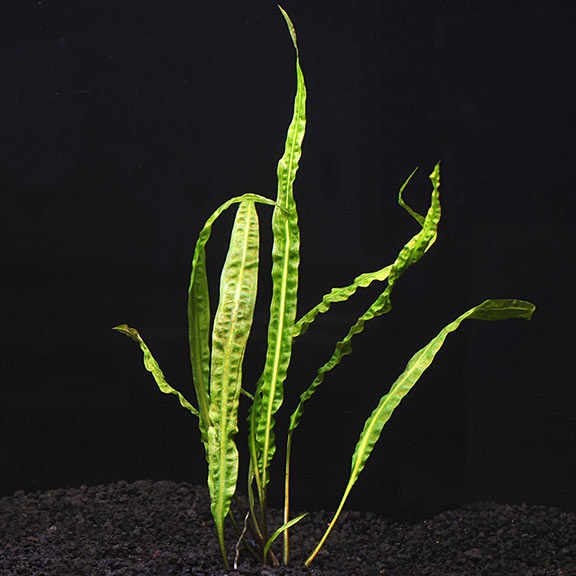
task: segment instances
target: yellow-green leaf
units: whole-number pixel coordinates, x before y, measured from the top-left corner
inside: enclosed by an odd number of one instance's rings
[[[235,220],[227,256],[221,275],[219,305],[215,316],[212,338],[212,352],[210,378],[210,392],[208,442],[208,459],[209,469],[208,482],[211,498],[211,507],[224,557],[224,521],[229,511],[231,500],[235,492],[238,474],[238,451],[234,440],[238,430],[238,410],[241,388],[243,359],[252,324],[257,289],[259,249],[259,234],[257,213],[253,202],[244,201],[239,206]]]
[[[213,224],[223,212],[235,204],[246,201],[275,205],[274,201],[259,195],[250,193],[229,199],[223,204],[209,217],[199,234],[196,244],[193,259],[188,294],[188,324],[190,357],[193,376],[193,381],[200,412],[200,429],[204,445],[207,446],[207,432],[209,425],[209,418],[208,414],[209,402],[210,346],[209,342],[211,317],[206,266],[206,245],[211,235]]]
[[[301,154],[301,148],[306,126],[305,109],[306,91],[303,74],[300,66],[296,36],[293,25],[285,11],[280,8],[288,26],[296,52],[297,87],[292,120],[289,126],[283,155],[278,164],[277,175],[278,183],[277,206],[274,210],[272,226],[274,239],[272,254],[272,273],[273,289],[270,310],[267,350],[264,370],[258,382],[250,419],[251,425],[252,445],[257,447],[256,461],[261,477],[261,500],[265,498],[264,492],[268,481],[268,467],[275,452],[274,417],[283,400],[283,386],[291,356],[297,301],[299,254],[300,241],[296,208],[293,192],[293,186]]]
[[[383,428],[396,408],[420,378],[433,361],[448,335],[456,330],[465,319],[475,319],[489,321],[508,319],[512,318],[531,319],[535,306],[530,302],[509,299],[507,300],[488,300],[464,313],[446,326],[425,346],[410,359],[404,371],[391,387],[388,393],[383,396],[375,409],[366,421],[353,455],[349,480],[340,503],[329,526],[319,544],[306,561],[306,565],[310,564],[329,534],[341,512],[351,490],[356,482],[381,434]]]
[[[115,330],[129,337],[133,340],[138,343],[143,354],[143,358],[145,367],[153,376],[161,392],[168,394],[172,394],[177,396],[181,405],[195,415],[199,416],[198,410],[192,406],[181,393],[168,384],[162,371],[157,362],[152,355],[148,347],[136,329],[132,328],[125,324],[112,328]]]

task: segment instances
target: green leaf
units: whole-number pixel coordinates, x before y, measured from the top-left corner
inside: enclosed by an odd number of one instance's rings
[[[383,427],[395,409],[425,371],[431,364],[449,334],[455,331],[465,319],[474,319],[488,321],[493,321],[514,318],[530,320],[536,307],[531,303],[519,300],[488,300],[467,311],[441,330],[437,336],[411,358],[402,374],[392,386],[389,393],[382,397],[377,407],[366,422],[355,451],[352,461],[351,483],[355,482],[381,433]]]
[[[180,392],[170,386],[167,382],[164,375],[157,362],[152,355],[149,349],[136,329],[132,328],[125,324],[112,328],[115,330],[127,336],[138,343],[143,353],[144,366],[153,376],[161,392],[168,394],[172,394],[177,396],[181,405],[195,415],[199,416],[198,410],[192,406]]]
[[[393,287],[406,270],[420,260],[420,259],[436,241],[438,225],[441,217],[441,208],[439,199],[440,177],[440,165],[438,162],[429,177],[433,187],[431,198],[431,204],[422,225],[422,230],[405,245],[395,262],[389,276],[389,284],[383,296],[383,305],[386,312],[390,310],[390,294]],[[403,207],[407,207],[402,202]]]
[[[345,301],[352,296],[356,292],[358,288],[366,288],[374,281],[383,281],[387,280],[392,266],[387,266],[375,272],[366,273],[356,277],[351,285],[339,288],[334,288],[326,295],[325,295],[320,303],[307,313],[296,323],[293,334],[294,338],[305,333],[311,324],[319,314],[326,313],[330,308],[332,303],[341,302]],[[406,180],[399,190],[398,199],[399,205],[403,208],[423,227],[425,222],[425,218],[410,208],[404,201],[402,195],[406,187],[418,169],[417,167]],[[428,245],[427,249],[431,246],[433,242]]]
[[[272,290],[266,359],[263,372],[257,384],[250,420],[255,447],[258,453],[256,457],[258,469],[261,475],[261,499],[262,501],[268,480],[268,468],[275,452],[274,417],[283,400],[283,386],[291,356],[293,331],[297,304],[299,253],[300,242],[296,206],[293,194],[293,186],[301,155],[301,148],[306,126],[305,111],[306,89],[298,55],[298,49],[294,28],[286,12],[280,8],[289,28],[296,52],[297,87],[292,120],[288,130],[284,153],[278,164],[277,175],[278,182],[277,205],[273,212],[272,225],[274,240],[272,252]]]
[[[317,375],[312,383],[300,397],[300,401],[290,420],[290,434],[298,426],[303,413],[304,406],[324,380],[326,374],[335,368],[345,356],[352,352],[351,342],[353,337],[363,332],[366,322],[387,313],[391,308],[391,293],[398,280],[406,270],[419,260],[436,240],[441,211],[439,199],[439,164],[437,164],[430,177],[433,187],[430,207],[422,224],[422,229],[403,247],[393,265],[382,270],[388,275],[388,285],[385,290],[349,330],[346,336],[336,344],[336,347],[331,357],[324,365],[319,368]]]
[[[304,513],[287,522],[278,528],[272,535],[268,540],[265,545],[263,551],[263,557],[265,561],[271,546],[276,539],[283,533],[292,526],[304,518],[309,513]]]
[[[226,560],[224,541],[224,521],[229,511],[231,500],[235,492],[238,474],[238,452],[235,442],[235,437],[238,431],[238,408],[241,389],[243,359],[252,324],[257,290],[259,250],[259,236],[258,219],[254,202],[242,201],[237,211],[227,256],[221,275],[219,304],[215,317],[212,338],[212,353],[210,379],[210,394],[208,440],[208,461],[209,467],[208,482],[211,498],[211,508],[216,526],[223,555]]]
[[[334,288],[322,298],[322,301],[302,317],[295,325],[293,335],[294,338],[303,334],[307,331],[309,327],[319,314],[326,313],[330,308],[332,303],[341,302],[345,301],[352,296],[356,292],[358,288],[366,288],[375,281],[385,281],[388,277],[392,266],[390,265],[375,272],[365,273],[355,278],[351,285],[344,287]]]
[[[193,381],[199,406],[200,418],[199,424],[203,442],[207,451],[207,432],[209,425],[209,384],[210,362],[210,347],[209,343],[211,318],[206,265],[206,256],[205,247],[211,235],[213,224],[222,213],[233,205],[245,201],[257,202],[270,205],[276,205],[274,201],[259,195],[250,193],[231,198],[223,204],[209,217],[199,234],[194,253],[188,295],[188,316],[190,357],[193,375]]]
[[[374,411],[366,421],[353,455],[349,480],[340,503],[327,531],[314,551],[306,561],[306,565],[309,565],[323,544],[340,514],[350,492],[356,482],[381,434],[383,428],[396,408],[420,378],[433,361],[448,335],[456,330],[465,319],[474,319],[491,321],[514,318],[530,320],[536,307],[532,303],[520,300],[488,300],[467,311],[445,327],[424,347],[411,358],[404,371],[391,387],[389,392],[382,397]]]
[[[398,201],[399,205],[403,208],[422,226],[424,227],[425,217],[416,212],[405,203],[402,196],[405,189],[410,181],[417,171],[418,167],[413,170],[413,171],[401,187],[399,191],[398,197]]]

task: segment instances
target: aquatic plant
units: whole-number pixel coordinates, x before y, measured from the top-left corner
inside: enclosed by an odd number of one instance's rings
[[[288,129],[284,151],[277,168],[278,190],[274,200],[255,194],[246,194],[229,199],[209,217],[199,234],[194,253],[188,295],[189,346],[196,406],[170,385],[138,331],[124,324],[114,328],[136,341],[142,350],[146,369],[151,372],[160,390],[177,396],[181,405],[197,417],[208,466],[208,483],[211,499],[211,509],[225,566],[230,566],[224,535],[225,519],[230,518],[239,533],[235,564],[241,543],[262,562],[278,565],[279,561],[271,548],[274,541],[283,533],[283,560],[287,564],[289,556],[288,529],[305,515],[290,518],[290,467],[293,436],[302,418],[305,406],[330,371],[351,351],[351,341],[364,330],[366,323],[390,311],[392,292],[402,275],[424,255],[435,242],[441,214],[440,198],[440,167],[437,163],[430,176],[432,189],[430,205],[425,215],[418,214],[404,202],[403,193],[414,172],[399,190],[398,202],[418,223],[418,232],[402,247],[393,263],[376,271],[359,275],[349,286],[333,289],[323,297],[318,305],[297,319],[297,307],[300,236],[293,186],[298,168],[306,124],[305,113],[306,89],[300,62],[295,30],[286,12],[280,8],[285,19],[296,51],[297,86],[292,119]],[[285,495],[283,524],[272,531],[268,521],[268,491],[271,463],[277,451],[275,417],[284,400],[284,386],[295,340],[303,335],[319,315],[327,313],[333,304],[342,302],[373,283],[383,283],[384,289],[336,345],[331,358],[320,367],[308,388],[302,391],[299,402],[290,418],[285,451]],[[409,360],[405,369],[383,396],[366,421],[352,457],[350,474],[340,502],[324,535],[304,564],[310,564],[324,543],[338,518],[349,495],[392,413],[430,365],[449,334],[456,330],[464,320],[498,320],[512,318],[531,319],[535,306],[519,299],[486,300],[468,310],[446,326]],[[272,286],[265,365],[261,376],[253,386],[242,385],[242,369],[245,352],[252,325],[258,284],[259,236],[258,204],[273,206]],[[213,321],[210,304],[206,266],[206,247],[214,225],[222,213],[232,208],[237,210],[221,275],[219,300]],[[248,511],[244,508],[237,494],[239,454],[235,439],[238,431],[239,409],[242,397],[248,402]],[[244,524],[238,522],[232,511],[234,501]]]

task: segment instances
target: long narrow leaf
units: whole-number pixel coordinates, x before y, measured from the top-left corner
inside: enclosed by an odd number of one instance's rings
[[[227,561],[224,543],[224,521],[229,511],[232,498],[235,492],[238,474],[238,452],[235,442],[235,437],[238,431],[238,408],[241,388],[243,359],[252,324],[257,290],[259,247],[259,234],[257,213],[253,202],[242,201],[236,215],[228,252],[221,276],[219,305],[214,320],[210,381],[210,395],[208,439],[208,461],[209,467],[208,482],[211,498],[211,508],[218,534],[223,557]]]
[[[530,320],[536,307],[531,303],[519,300],[488,300],[467,311],[445,327],[424,347],[411,358],[404,371],[391,387],[389,392],[381,398],[376,408],[367,420],[361,433],[352,458],[350,477],[343,496],[335,514],[319,544],[304,564],[309,565],[323,544],[338,518],[352,488],[356,482],[381,434],[383,428],[390,418],[393,412],[403,399],[413,387],[433,361],[448,335],[456,330],[465,319],[473,319],[491,321],[515,318]]]
[[[423,227],[425,221],[425,217],[414,211],[411,207],[407,205],[403,199],[403,193],[408,184],[417,171],[418,167],[413,170],[413,171],[401,187],[398,194],[398,201],[399,205],[403,208]]]
[[[436,240],[441,211],[439,197],[439,164],[437,164],[430,176],[433,187],[431,198],[431,204],[421,229],[401,250],[396,260],[388,271],[388,285],[385,290],[349,330],[346,336],[338,342],[331,357],[319,370],[313,382],[301,396],[300,401],[290,420],[290,434],[298,425],[302,416],[305,403],[309,400],[323,381],[326,374],[335,368],[341,361],[343,357],[350,354],[352,350],[351,343],[353,337],[363,332],[366,322],[387,313],[391,308],[391,293],[398,280],[407,269],[418,261]]]
[[[342,302],[354,295],[358,288],[365,288],[371,285],[373,281],[383,281],[387,280],[392,266],[387,266],[375,272],[366,273],[356,277],[351,285],[339,288],[334,288],[322,298],[322,301],[296,322],[293,335],[294,338],[305,333],[316,318],[320,314],[326,313],[330,308],[332,303]],[[402,195],[405,189],[417,170],[417,167],[409,176],[400,188],[398,195],[398,199],[399,205],[403,208],[422,226],[424,226],[425,218],[409,207],[404,201]],[[428,244],[427,250],[433,243],[433,241]]]
[[[385,281],[388,277],[392,266],[390,265],[375,272],[365,273],[355,278],[351,285],[344,287],[333,288],[330,292],[323,297],[321,302],[302,317],[295,325],[293,335],[294,338],[305,333],[316,318],[320,314],[326,313],[330,308],[332,303],[342,302],[354,295],[358,288],[365,288],[371,285],[375,281]]]
[[[418,221],[422,228],[402,249],[393,265],[379,271],[382,277],[388,279],[388,286],[377,299],[349,330],[346,336],[336,344],[336,348],[328,362],[319,368],[316,376],[311,384],[300,397],[300,401],[295,410],[291,415],[286,445],[285,476],[285,491],[284,514],[286,519],[289,515],[289,487],[291,452],[294,431],[299,424],[307,401],[311,398],[324,380],[326,374],[337,366],[341,361],[343,357],[351,353],[351,342],[354,336],[362,332],[367,321],[387,313],[391,307],[390,296],[396,282],[405,271],[420,259],[436,240],[441,211],[439,199],[439,189],[440,183],[439,164],[437,164],[430,177],[433,187],[430,206],[425,219],[411,209],[402,201],[402,192],[414,174],[414,170],[399,191],[399,203]],[[286,531],[284,541],[284,558],[288,558],[289,552],[288,533]],[[315,308],[312,312],[311,320],[314,319]],[[346,294],[351,289],[344,289]],[[325,305],[330,306],[328,301]]]
[[[399,194],[399,202],[418,222],[423,227],[403,248],[393,264],[379,271],[380,279],[388,279],[388,285],[385,290],[349,330],[346,336],[338,342],[331,357],[318,371],[311,385],[301,394],[299,403],[291,416],[286,444],[284,517],[288,518],[290,509],[289,494],[289,483],[293,434],[301,420],[306,402],[311,398],[324,380],[326,374],[335,368],[345,356],[352,352],[351,343],[354,336],[361,333],[364,329],[366,322],[388,312],[391,307],[391,293],[397,281],[404,272],[421,258],[433,244],[437,237],[437,229],[441,214],[439,198],[439,189],[440,183],[439,164],[437,164],[430,177],[433,187],[430,206],[425,219],[411,209],[402,201],[402,193],[415,172],[410,175],[401,188]],[[330,306],[330,293],[321,304],[303,317],[302,328],[306,328],[318,312]],[[361,275],[350,288],[338,289],[335,294],[340,296],[340,289],[345,297],[352,293],[358,280],[365,280]],[[288,531],[284,538],[284,555],[286,562],[289,554]],[[373,281],[369,276],[366,280]]]
[[[181,405],[195,415],[199,416],[198,410],[178,391],[168,384],[162,371],[157,362],[152,355],[148,347],[136,329],[132,328],[125,324],[112,328],[115,330],[127,336],[138,343],[143,354],[144,367],[152,374],[161,392],[168,394],[172,394],[177,396]]]
[[[245,201],[252,201],[271,205],[275,205],[274,201],[259,195],[250,193],[231,198],[223,204],[209,217],[199,234],[196,244],[193,259],[188,295],[188,324],[190,357],[193,375],[193,380],[200,413],[200,429],[203,443],[207,448],[207,432],[210,421],[208,416],[209,402],[210,347],[209,342],[211,317],[206,266],[206,256],[205,247],[211,235],[213,224],[222,213],[233,205]]]
[[[274,417],[283,400],[283,386],[291,356],[293,331],[296,311],[300,241],[296,208],[293,193],[293,186],[301,154],[301,147],[305,131],[305,109],[306,91],[303,74],[300,65],[295,30],[286,12],[280,8],[288,26],[296,52],[297,87],[292,120],[288,130],[284,153],[278,164],[277,174],[278,182],[277,205],[284,210],[274,209],[272,225],[274,240],[272,254],[272,279],[273,285],[268,332],[268,340],[265,366],[257,387],[250,420],[257,450],[257,464],[261,477],[261,500],[265,498],[264,492],[268,481],[268,467],[275,452]]]
[[[263,551],[263,557],[266,558],[271,546],[276,539],[287,530],[294,525],[304,518],[309,513],[303,513],[285,523],[277,529],[275,531],[265,544]]]

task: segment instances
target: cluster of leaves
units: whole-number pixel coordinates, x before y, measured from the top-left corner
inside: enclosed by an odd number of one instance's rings
[[[393,263],[375,272],[360,275],[348,286],[331,290],[318,305],[297,320],[297,306],[300,236],[293,186],[299,163],[306,123],[305,116],[306,89],[300,64],[295,30],[287,14],[282,9],[296,52],[297,87],[293,116],[287,134],[285,150],[277,169],[278,187],[276,200],[272,200],[256,194],[247,194],[228,200],[211,215],[200,232],[194,252],[188,298],[189,346],[197,408],[167,382],[164,375],[138,331],[124,324],[114,328],[137,341],[143,353],[145,367],[152,373],[161,392],[177,395],[182,406],[197,417],[208,464],[208,482],[211,498],[211,508],[225,565],[229,565],[224,536],[225,519],[231,518],[244,545],[264,563],[279,564],[270,547],[279,535],[284,534],[283,559],[287,564],[289,556],[288,528],[304,516],[290,518],[290,465],[293,434],[301,419],[305,405],[332,369],[350,352],[352,339],[363,331],[367,322],[390,311],[392,292],[401,276],[426,253],[436,240],[441,211],[439,196],[440,170],[437,164],[430,176],[432,187],[430,206],[425,216],[417,213],[404,203],[402,194],[412,175],[399,191],[399,204],[418,222],[419,230],[402,248]],[[327,313],[333,303],[345,301],[358,290],[376,282],[384,284],[381,293],[336,345],[331,358],[321,366],[290,417],[285,453],[285,499],[283,524],[271,533],[268,526],[267,499],[271,463],[276,453],[275,416],[283,402],[285,382],[295,339],[303,334],[320,314]],[[464,313],[446,326],[410,359],[405,369],[381,399],[366,421],[352,457],[350,475],[341,500],[325,533],[306,561],[308,566],[324,543],[339,516],[348,497],[392,413],[430,365],[446,339],[466,319],[491,320],[531,317],[535,307],[528,301],[509,300],[488,300]],[[273,205],[272,291],[265,365],[262,374],[251,391],[242,385],[242,364],[252,324],[257,291],[259,260],[259,223],[256,204]],[[206,247],[214,224],[221,214],[232,207],[237,208],[226,259],[221,274],[219,303],[212,321],[206,267]],[[236,443],[241,395],[250,403],[248,422],[249,479],[248,484],[249,510],[245,511],[236,496],[239,466],[239,453]],[[244,518],[244,528],[239,526],[231,512],[233,500]],[[249,528],[252,534],[251,546],[243,536]]]

